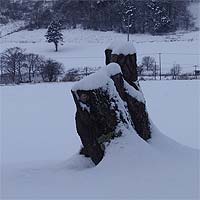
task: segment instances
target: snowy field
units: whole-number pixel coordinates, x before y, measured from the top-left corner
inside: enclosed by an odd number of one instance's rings
[[[96,168],[89,159],[77,155],[81,144],[75,128],[75,107],[70,90],[74,83],[30,84],[24,84],[17,86],[0,86],[0,106],[1,113],[0,117],[1,147],[1,199],[72,199],[76,198],[95,199],[128,199],[196,199],[200,198],[199,182],[200,176],[199,171],[200,127],[199,123],[200,103],[200,81],[193,81],[150,81],[140,82],[147,102],[147,108],[152,120],[159,130],[154,125],[152,138],[148,143],[144,142],[134,133],[129,132],[121,137],[111,142],[101,163]],[[76,29],[63,31],[65,43],[60,47],[59,52],[55,52],[53,44],[46,43],[44,37],[46,30],[21,31],[0,38],[0,53],[8,48],[17,46],[26,49],[27,52],[40,54],[48,58],[52,58],[63,63],[66,69],[81,67],[98,67],[104,65],[104,51],[111,41],[126,40],[126,35],[112,32],[102,32]],[[161,53],[163,71],[169,71],[173,64],[180,64],[183,70],[191,72],[194,68],[192,66],[200,63],[199,58],[200,51],[199,44],[199,31],[179,32],[163,36],[139,35],[131,35],[130,39],[136,46],[139,64],[143,56],[153,56],[158,63],[158,53]],[[0,31],[4,35],[18,28],[24,24],[10,25],[5,28],[0,27]]]
[[[199,122],[200,104],[199,100],[200,88],[200,81],[148,81],[140,83],[146,98],[148,111],[152,120],[163,133],[162,135],[154,126],[152,138],[148,144],[140,139],[137,135],[128,133],[112,142],[106,151],[106,155],[101,163],[95,168],[89,159],[77,155],[80,145],[80,140],[76,133],[74,117],[75,113],[75,107],[70,90],[74,83],[60,83],[12,86],[6,86],[0,87],[1,125],[1,198],[6,199],[72,199],[76,198],[95,199],[140,199],[200,199],[199,180],[199,153],[198,149],[200,145],[199,137],[200,131]]]
[[[0,38],[10,34],[20,29],[25,26],[25,22],[23,21],[12,21],[14,22],[10,22],[5,25],[6,24],[0,24]]]
[[[17,46],[25,49],[31,53],[35,53],[52,58],[63,63],[66,69],[81,67],[98,67],[104,65],[104,51],[109,44],[113,41],[126,41],[127,37],[126,34],[122,34],[109,31],[107,32],[94,31],[78,29],[70,30],[64,30],[63,32],[65,44],[59,48],[59,52],[55,52],[53,44],[49,44],[46,42],[44,36],[47,30],[41,29],[40,30],[28,31],[26,30],[14,33],[10,35],[0,38],[0,53],[8,48]],[[137,50],[138,60],[139,64],[144,56],[151,56],[155,58],[158,65],[159,53],[161,53],[162,69],[163,72],[169,72],[174,64],[180,64],[183,72],[192,72],[194,69],[193,65],[199,65],[199,58],[200,50],[199,45],[200,41],[199,36],[199,31],[187,32],[183,32],[179,31],[179,32],[162,36],[153,36],[146,34],[135,34],[130,36],[130,40],[133,42]]]

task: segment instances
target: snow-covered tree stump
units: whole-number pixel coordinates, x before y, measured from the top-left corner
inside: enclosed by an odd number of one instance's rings
[[[105,51],[106,61],[106,65],[107,65],[112,62],[117,63],[120,65],[122,73],[124,78],[128,83],[132,85],[134,82],[138,80],[137,69],[136,51],[134,47],[131,43],[127,42],[121,43],[113,42]]]
[[[117,52],[116,49],[108,49],[106,57],[106,62],[111,64],[109,64],[99,71],[87,77],[76,83],[72,90],[72,92],[77,109],[76,116],[76,127],[82,143],[83,147],[80,152],[82,154],[91,158],[94,163],[97,164],[101,161],[104,155],[105,144],[116,137],[120,136],[124,131],[126,129],[132,130],[133,133],[137,133],[142,139],[147,140],[151,137],[150,124],[146,110],[144,98],[138,83],[137,82],[137,74],[136,72],[137,68],[135,51],[132,46],[126,46],[129,53],[127,55],[123,52],[119,54],[112,52]],[[109,63],[112,61],[116,61],[116,63]]]
[[[80,81],[73,87],[72,92],[77,109],[76,116],[76,125],[77,131],[81,139],[83,146],[80,153],[90,157],[95,164],[98,164],[104,156],[104,143],[109,141],[115,137],[121,135],[120,131],[117,131],[116,128],[119,122],[126,121],[125,117],[121,113],[117,100],[117,95],[119,100],[120,98],[115,88],[114,83],[108,74],[110,72],[104,69],[96,73],[91,75],[84,79]],[[120,75],[120,69],[118,65],[114,63],[114,71],[118,70],[116,76],[115,73],[112,77],[117,80]],[[111,93],[111,89],[114,89],[113,93]],[[113,65],[111,64],[110,68],[112,68]]]
[[[150,123],[146,109],[144,97],[140,98],[140,100],[137,99],[137,97],[141,96],[142,92],[140,87],[139,85],[137,71],[137,62],[136,51],[132,43],[128,42],[119,43],[115,42],[111,43],[109,47],[105,50],[106,61],[106,65],[113,62],[119,64],[120,67],[122,72],[123,77],[126,82],[126,87],[130,87],[130,86],[134,87],[136,91],[134,93],[135,97],[130,95],[130,92],[127,93],[125,102],[126,101],[127,102],[129,113],[134,124],[136,132],[145,140],[147,140],[151,137],[150,124]]]

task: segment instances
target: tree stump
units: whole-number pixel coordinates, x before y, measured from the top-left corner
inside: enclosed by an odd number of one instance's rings
[[[122,73],[124,78],[128,83],[132,85],[132,83],[138,80],[137,67],[137,62],[136,51],[134,47],[131,43],[127,42],[121,43],[114,42],[116,43],[111,43],[111,45],[105,50],[106,64],[107,65],[112,62],[117,63],[120,65]]]
[[[141,89],[139,85],[137,71],[137,60],[135,48],[133,47],[131,43],[126,44],[126,42],[122,44],[111,44],[105,51],[106,63],[108,64],[113,62],[119,64],[119,65],[121,69],[123,78],[127,82],[125,86],[129,87],[129,92],[124,92],[126,93],[125,98],[121,96],[121,98],[127,102],[129,114],[130,114],[132,121],[139,136],[146,140],[150,139],[151,137],[150,123],[147,111],[146,110],[144,96],[142,101],[138,101],[138,99],[130,95],[131,91],[130,90],[143,96]],[[125,49],[129,47],[129,50]],[[134,88],[130,88],[131,85]],[[133,91],[134,89],[138,91]]]
[[[96,165],[102,160],[105,152],[105,144],[111,140],[123,134],[123,127],[129,127],[131,131],[133,128],[142,139],[147,140],[151,137],[150,123],[146,109],[144,97],[137,81],[137,74],[136,53],[131,51],[130,54],[125,55],[121,53],[118,56],[116,49],[108,49],[105,51],[106,57],[106,62],[107,66],[95,73],[79,81],[72,89],[72,94],[77,108],[76,117],[76,126],[79,137],[80,136],[83,147],[79,153],[91,158]]]
[[[76,125],[77,131],[81,139],[83,147],[80,152],[82,154],[91,158],[94,163],[97,164],[101,161],[104,155],[104,150],[105,148],[104,143],[109,141],[115,137],[119,136],[121,133],[116,130],[117,125],[122,121],[126,124],[128,120],[120,109],[116,100],[116,97],[110,94],[109,90],[111,87],[115,88],[111,78],[105,85],[105,87],[101,87],[94,89],[84,90],[80,90],[72,89],[72,94],[77,108],[76,117]],[[122,75],[118,74],[113,76],[113,79],[116,80],[116,85],[120,86],[120,83],[117,81],[122,81],[118,77]],[[117,89],[115,93],[117,94]]]

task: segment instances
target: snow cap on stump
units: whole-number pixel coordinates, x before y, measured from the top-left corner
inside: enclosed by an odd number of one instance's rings
[[[112,54],[116,54],[118,55],[122,54],[126,56],[127,55],[129,55],[136,54],[136,50],[132,42],[113,41],[106,49],[112,50]]]
[[[105,51],[105,61],[106,65],[107,65],[113,62],[119,64],[120,67],[124,78],[128,83],[134,87],[133,81],[134,82],[138,80],[137,69],[137,63],[136,50],[133,44],[133,42],[129,42],[115,41],[110,44]]]
[[[120,64],[115,63],[111,63],[107,65],[106,68],[103,69],[106,69],[107,75],[110,77],[120,73],[122,73],[121,70],[120,66],[118,65]]]
[[[107,83],[111,81],[110,77],[120,73],[122,73],[121,70],[120,66],[116,63],[110,63],[110,64],[104,67],[95,73],[85,77],[78,82],[73,86],[72,91],[83,90],[87,91],[88,90],[92,90],[97,89],[101,87],[106,86]]]

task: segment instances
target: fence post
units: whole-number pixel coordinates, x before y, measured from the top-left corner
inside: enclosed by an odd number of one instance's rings
[[[196,80],[197,78],[197,65],[195,65],[194,68],[194,73]]]
[[[156,77],[154,77],[156,81],[157,76],[156,78],[157,74],[157,69],[156,65],[157,66],[155,61],[154,72],[154,76]]]
[[[130,28],[130,15],[128,15],[128,25],[127,38],[128,43],[129,42]]]
[[[85,67],[85,75],[88,76],[88,69],[89,68]]]
[[[0,83],[3,83],[3,64],[1,54],[0,55],[0,74],[1,72],[0,77]]]
[[[161,53],[159,53],[159,62],[160,74],[160,81],[162,77],[162,72],[161,59]]]

